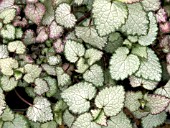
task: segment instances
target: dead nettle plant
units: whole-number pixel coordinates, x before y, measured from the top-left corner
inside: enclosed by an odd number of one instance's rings
[[[153,128],[163,124],[165,122],[170,111],[170,57],[170,23],[169,19],[170,13],[170,4],[168,0],[160,2],[160,0],[1,0],[0,3],[0,127],[5,128],[54,128],[58,127],[63,128],[132,128],[136,127]],[[12,91],[15,91],[16,95],[24,102],[29,105],[25,112],[15,111],[11,108],[6,101],[6,95]],[[25,100],[17,90],[17,88],[23,88],[26,95],[32,97],[33,102]]]

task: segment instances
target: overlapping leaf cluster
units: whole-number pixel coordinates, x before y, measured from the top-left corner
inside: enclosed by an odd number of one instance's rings
[[[79,128],[131,128],[136,127],[151,128],[156,127],[164,123],[170,111],[170,81],[169,77],[170,71],[170,39],[169,35],[164,36],[164,34],[170,32],[170,22],[168,25],[168,14],[161,9],[161,2],[158,0],[22,0],[2,0],[0,3],[0,98],[0,127],[5,128],[54,128],[58,127]],[[12,110],[6,102],[5,98],[7,93],[14,90],[18,96],[29,105],[26,114],[20,114]],[[163,64],[161,56],[161,51],[157,46],[157,37],[160,29],[161,42],[160,46],[163,48],[163,52],[168,53],[166,58],[168,65]],[[24,100],[17,92],[17,88],[24,88],[27,95],[33,98],[33,103]],[[164,86],[159,84],[163,81],[168,83]],[[141,120],[141,125],[132,120],[135,120]],[[139,91],[130,91],[135,88]]]

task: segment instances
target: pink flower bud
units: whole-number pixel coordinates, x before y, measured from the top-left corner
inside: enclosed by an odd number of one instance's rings
[[[163,23],[167,21],[167,14],[165,10],[166,9],[160,8],[162,9],[159,9],[156,15],[157,20],[159,23],[163,22]]]
[[[159,26],[162,33],[169,33],[170,31],[170,22],[164,22],[166,23],[161,23]]]

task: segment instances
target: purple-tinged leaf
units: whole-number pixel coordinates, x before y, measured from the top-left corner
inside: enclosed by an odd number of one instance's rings
[[[37,3],[39,1],[37,0],[26,0],[27,3]]]
[[[25,27],[28,23],[26,19],[27,18],[22,18],[19,16],[15,17],[15,18],[13,22],[13,24],[15,27],[19,27],[17,26],[21,27]]]
[[[149,94],[149,95],[145,95],[144,98],[147,102],[146,105],[150,110],[151,115],[152,114],[156,114],[160,113],[166,109],[169,104],[170,100],[170,99],[160,95],[151,94],[153,95]]]
[[[27,4],[24,11],[26,16],[32,21],[36,24],[39,25],[43,17],[43,15],[44,15],[46,10],[44,5],[41,3],[37,3],[35,4]]]
[[[0,0],[0,11],[8,7],[13,6],[14,2],[14,0]]]
[[[157,13],[156,15],[157,21],[157,22],[161,23],[162,21],[163,23],[167,21],[167,14],[164,8],[160,8]]]
[[[170,22],[164,22],[166,23],[161,23],[159,26],[162,33],[169,33],[170,31]]]
[[[164,50],[162,51],[166,53],[170,52],[170,35],[167,35],[163,37],[160,42],[160,47]]]
[[[57,39],[62,36],[63,32],[63,27],[58,25],[57,24],[54,20],[50,25],[49,30],[49,37],[52,39]]]
[[[166,56],[166,60],[169,65],[170,65],[170,54],[169,52]]]
[[[61,39],[58,39],[57,41],[53,43],[53,46],[57,54],[58,53],[62,53],[64,50],[64,44]]]
[[[35,43],[35,34],[33,30],[29,29],[26,31],[25,31],[23,39],[24,44],[29,45]]]
[[[38,37],[37,35],[36,40],[36,42],[40,42],[40,43],[44,42],[48,39],[48,35],[47,30],[45,27],[39,27],[37,30]]]

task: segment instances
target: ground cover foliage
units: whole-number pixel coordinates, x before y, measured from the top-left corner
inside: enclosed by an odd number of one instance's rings
[[[170,108],[170,1],[166,0],[162,1],[158,0],[1,0],[0,3],[0,127],[3,128],[148,128],[163,127],[169,118]]]

